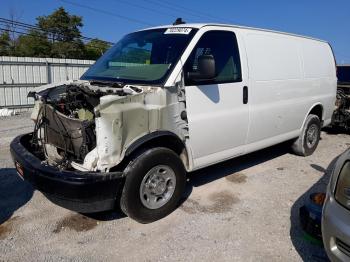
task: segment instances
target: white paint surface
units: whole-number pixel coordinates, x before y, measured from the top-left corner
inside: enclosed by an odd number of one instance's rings
[[[243,81],[239,83],[230,83],[215,85],[186,86],[186,99],[189,123],[189,136],[188,144],[191,149],[195,169],[210,165],[214,163],[263,148],[297,137],[300,133],[305,119],[312,108],[320,104],[323,108],[322,120],[329,125],[332,115],[335,101],[336,89],[336,74],[335,63],[331,49],[328,43],[305,37],[265,30],[247,28],[213,25],[203,25],[196,34],[169,78],[166,85],[171,85],[182,71],[182,67],[202,34],[207,31],[214,30],[233,31],[237,37],[242,67]],[[249,91],[249,100],[248,105],[243,105],[242,98],[242,88],[247,84]]]

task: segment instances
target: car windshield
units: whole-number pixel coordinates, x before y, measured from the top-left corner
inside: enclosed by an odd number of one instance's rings
[[[194,35],[196,30],[192,28],[166,28],[164,29],[157,29],[141,31],[129,34],[124,37],[91,66],[81,78],[83,80],[89,80],[112,81],[126,83],[155,84],[162,84],[168,76],[186,47]]]

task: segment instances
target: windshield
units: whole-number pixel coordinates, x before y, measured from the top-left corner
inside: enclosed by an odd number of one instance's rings
[[[83,80],[90,80],[113,81],[125,83],[160,84],[164,82],[168,76],[191,39],[195,33],[196,29],[186,28],[172,28],[166,29],[158,29],[141,31],[129,34],[122,39],[103,55],[95,64],[91,66],[81,78]]]

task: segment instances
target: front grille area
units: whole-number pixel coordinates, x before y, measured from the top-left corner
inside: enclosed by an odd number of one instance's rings
[[[54,108],[50,105],[46,104],[43,107],[43,111],[45,134],[44,138],[46,143],[50,144],[64,151],[65,156],[67,156],[67,153],[73,155],[73,159],[82,161],[85,157],[87,153],[91,151],[96,145],[96,138],[94,133],[95,125],[94,119],[90,121],[86,120],[81,120],[77,118],[73,118],[65,115]]]
[[[336,242],[336,244],[338,249],[345,254],[350,257],[350,245],[349,245],[345,243],[339,239],[337,237]]]

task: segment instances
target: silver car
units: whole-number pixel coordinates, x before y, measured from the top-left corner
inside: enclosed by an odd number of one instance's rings
[[[322,233],[324,246],[331,261],[350,261],[350,149],[342,154],[338,159],[333,170],[328,187],[326,200],[324,204],[322,216]]]

